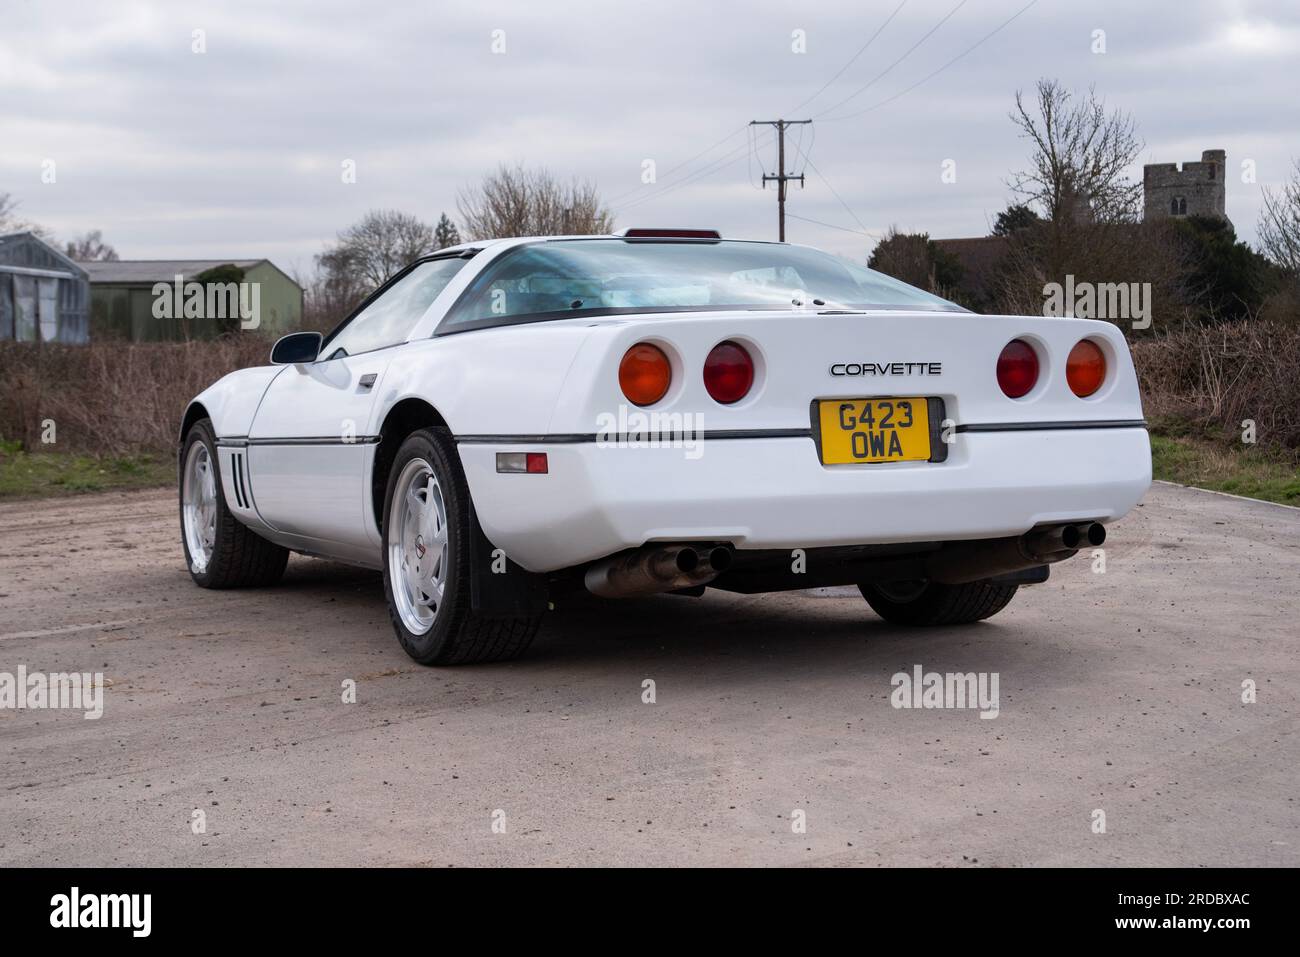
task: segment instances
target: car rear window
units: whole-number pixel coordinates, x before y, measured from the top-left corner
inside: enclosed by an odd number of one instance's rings
[[[541,241],[513,248],[491,263],[463,294],[439,328],[439,333],[518,321],[649,312],[749,309],[789,309],[793,304],[815,310],[883,308],[964,311],[959,306],[887,276],[821,251],[786,244],[734,241],[695,241],[683,242],[610,239]]]

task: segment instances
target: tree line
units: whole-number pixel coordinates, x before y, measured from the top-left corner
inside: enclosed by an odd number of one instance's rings
[[[603,234],[613,230],[613,217],[591,182],[575,179],[564,181],[546,169],[502,165],[476,185],[462,189],[457,196],[458,226],[443,212],[434,226],[399,210],[375,210],[339,233],[336,240],[316,257],[316,274],[305,284],[304,327],[327,330],[351,312],[370,292],[415,259],[462,242],[523,236]]]
[[[1043,309],[1045,287],[1073,275],[1075,283],[1148,283],[1162,327],[1265,318],[1300,323],[1300,161],[1280,191],[1265,188],[1256,249],[1238,239],[1231,222],[1211,215],[1144,219],[1142,184],[1126,177],[1144,147],[1132,115],[1108,108],[1091,87],[1081,96],[1046,78],[1029,97],[1018,92],[1010,116],[1014,129],[1029,146],[1028,163],[1006,180],[1011,202],[992,222],[981,274],[976,278],[952,247],[923,233],[905,233],[892,226],[870,254],[868,265],[984,313],[1037,314]]]

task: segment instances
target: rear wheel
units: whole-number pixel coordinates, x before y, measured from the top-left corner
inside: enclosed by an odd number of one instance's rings
[[[961,624],[987,619],[1002,610],[1016,593],[1018,586],[986,581],[952,585],[920,580],[865,584],[860,585],[859,589],[870,606],[882,619],[894,624],[917,626]]]
[[[209,419],[205,418],[195,423],[187,434],[180,457],[180,515],[183,547],[191,577],[201,587],[216,589],[272,585],[281,578],[288,560],[288,550],[264,539],[238,521],[227,506],[218,469],[215,436]]]
[[[391,468],[385,500],[383,528],[384,585],[392,622],[403,649],[417,662],[430,665],[448,665],[506,660],[516,657],[529,646],[540,624],[540,615],[526,618],[486,618],[471,612],[470,522],[468,489],[449,433],[444,429],[424,429],[411,434],[401,445]]]

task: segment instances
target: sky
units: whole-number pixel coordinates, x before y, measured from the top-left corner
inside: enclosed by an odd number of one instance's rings
[[[777,171],[773,131],[749,120],[815,119],[788,134],[787,165],[807,178],[789,189],[787,237],[862,261],[888,226],[944,238],[984,235],[1011,197],[1006,181],[1029,154],[1008,116],[1016,94],[1045,76],[1133,115],[1145,146],[1138,163],[1195,161],[1206,148],[1228,151],[1227,211],[1242,239],[1254,241],[1262,188],[1281,184],[1300,148],[1300,5],[1291,0],[1036,0],[914,0],[503,2],[136,2],[132,0],[6,0],[0,10],[0,189],[21,202],[19,214],[64,240],[96,228],[123,258],[267,258],[301,275],[338,232],[372,208],[397,208],[434,223],[443,210],[456,219],[456,193],[502,163],[519,163],[594,182],[615,213],[617,226],[715,226],[727,236],[776,239],[776,191],[761,189],[757,177]],[[650,160],[656,182],[642,182]]]

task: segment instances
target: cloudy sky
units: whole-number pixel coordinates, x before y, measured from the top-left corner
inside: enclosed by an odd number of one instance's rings
[[[432,221],[444,210],[455,217],[456,190],[503,162],[533,164],[596,181],[620,225],[715,225],[731,236],[776,238],[776,197],[754,181],[776,165],[770,130],[750,140],[749,119],[816,118],[789,162],[807,175],[806,189],[791,189],[788,238],[861,259],[889,224],[942,237],[982,235],[1007,200],[1006,175],[1025,161],[1026,150],[1007,117],[1015,93],[1046,75],[1082,91],[1092,84],[1108,104],[1133,113],[1145,145],[1142,162],[1190,161],[1208,147],[1228,150],[1228,213],[1243,239],[1253,240],[1262,187],[1280,182],[1300,148],[1300,5],[1291,0],[1039,0],[986,40],[1030,0],[905,0],[887,0],[579,2],[185,2],[6,0],[0,16],[0,186],[22,203],[20,213],[63,239],[98,227],[124,258],[270,257],[288,269],[307,270],[324,243],[371,207],[400,208]],[[657,184],[640,182],[646,159],[656,163]],[[1253,160],[1258,182],[1242,183],[1242,161]],[[955,160],[956,183],[941,182],[944,160]],[[345,160],[355,160],[356,182],[342,182]],[[206,52],[194,53],[195,31],[202,30]],[[1104,31],[1105,53],[1093,52],[1097,30]],[[55,183],[41,181],[52,159]]]

